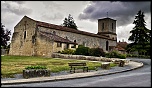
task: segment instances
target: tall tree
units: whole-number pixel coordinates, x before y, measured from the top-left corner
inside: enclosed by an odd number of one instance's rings
[[[6,48],[8,45],[8,43],[7,43],[10,39],[11,31],[7,30],[6,28],[6,31],[4,27],[5,27],[1,22],[1,47],[2,47]]]
[[[133,34],[129,37],[128,41],[129,40],[133,42],[132,45],[131,43],[129,47],[133,48],[133,49],[138,51],[139,53],[142,52],[140,53],[145,52],[147,51],[148,53],[149,49],[150,41],[151,33],[150,35],[150,30],[145,27],[146,25],[146,21],[145,23],[144,16],[145,18],[144,11],[143,13],[140,9],[140,12],[139,10],[136,16],[135,15],[135,19],[133,23],[134,25],[135,23],[135,27],[133,28],[134,29],[129,32]]]
[[[71,15],[70,13],[67,19],[66,17],[64,20],[64,23],[62,24],[63,26],[75,29],[77,29],[77,27],[72,16]]]

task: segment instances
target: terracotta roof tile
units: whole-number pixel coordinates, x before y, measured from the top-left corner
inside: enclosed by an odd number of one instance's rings
[[[118,45],[115,47],[120,51],[124,51],[125,49]]]
[[[123,48],[125,49],[127,47],[128,43],[126,42],[117,42],[117,46],[118,45]]]

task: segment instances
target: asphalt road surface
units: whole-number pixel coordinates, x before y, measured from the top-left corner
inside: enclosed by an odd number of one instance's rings
[[[138,61],[142,61],[144,64],[144,66],[135,70],[125,72],[121,73],[114,74],[102,76],[91,77],[87,78],[74,79],[58,81],[50,82],[34,83],[22,84],[6,85],[1,85],[1,87],[151,87],[151,59],[141,59],[129,58],[129,59]]]

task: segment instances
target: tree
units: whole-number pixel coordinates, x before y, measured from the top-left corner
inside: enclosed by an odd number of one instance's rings
[[[7,43],[10,39],[11,31],[10,31],[6,29],[5,31],[4,27],[5,27],[1,22],[1,47],[6,48],[8,47],[8,43]]]
[[[133,23],[134,25],[135,23],[135,27],[133,28],[134,29],[129,32],[133,34],[129,37],[128,41],[129,40],[133,42],[133,44],[132,42],[128,48],[134,48],[134,50],[136,50],[140,53],[142,54],[143,50],[145,54],[145,49],[147,52],[148,54],[148,52],[150,48],[149,49],[150,41],[150,36],[151,38],[150,30],[145,27],[146,25],[146,21],[145,23],[144,16],[145,16],[144,13],[144,11],[143,13],[140,9],[140,12],[139,10],[136,16],[135,15],[135,19]]]
[[[72,16],[69,14],[68,18],[66,18],[64,19],[64,23],[62,25],[65,27],[74,28],[72,29],[77,29],[77,27]]]

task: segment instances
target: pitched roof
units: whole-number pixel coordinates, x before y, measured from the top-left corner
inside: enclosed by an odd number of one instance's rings
[[[118,45],[123,48],[125,49],[127,47],[128,43],[126,42],[117,42],[117,46]]]
[[[91,33],[78,30],[66,27],[65,27],[58,25],[48,23],[39,21],[35,21],[37,22],[37,26],[46,27],[46,28],[50,28],[62,31],[70,32],[80,34],[86,35],[90,36],[95,37],[106,39],[112,40],[115,41],[115,40],[108,37],[96,34]]]
[[[67,39],[61,37],[57,35],[51,33],[39,31],[40,34],[50,39],[56,41],[54,42],[59,42],[73,44],[78,44]]]
[[[118,45],[114,48],[116,48],[120,51],[124,51],[125,49]]]

